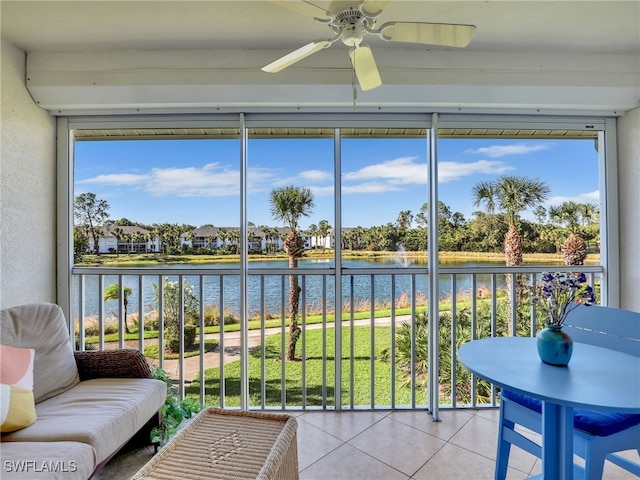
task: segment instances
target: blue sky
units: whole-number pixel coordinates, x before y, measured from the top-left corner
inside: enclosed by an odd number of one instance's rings
[[[75,147],[75,196],[90,191],[110,203],[110,218],[115,219],[125,217],[132,221],[144,223],[184,223],[199,226],[207,223],[226,227],[239,225],[239,199],[240,157],[238,140],[128,140],[124,141],[78,141]],[[518,175],[543,180],[552,189],[548,205],[558,205],[566,200],[598,204],[598,157],[593,140],[556,140],[454,139],[439,139],[438,187],[440,198],[453,212],[460,211],[468,221],[479,207],[474,207],[470,191],[477,182],[495,179],[501,175]],[[427,145],[425,139],[342,139],[342,207],[343,225],[348,227],[380,225],[395,221],[400,210],[411,210],[414,216],[426,201]],[[333,138],[327,139],[250,139],[248,143],[248,219],[258,225],[277,226],[269,212],[269,193],[274,187],[289,185],[310,187],[314,193],[315,207],[311,217],[301,220],[302,229],[323,219],[334,225],[333,178]]]

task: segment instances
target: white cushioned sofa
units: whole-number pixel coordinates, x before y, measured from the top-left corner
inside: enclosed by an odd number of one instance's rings
[[[166,398],[166,383],[151,378],[151,371],[143,355],[136,350],[121,350],[74,352],[65,318],[59,306],[47,303],[37,303],[1,310],[0,315],[0,345],[35,350],[33,361],[33,391],[36,419],[31,425],[8,433],[2,433],[0,451],[2,461],[0,477],[4,479],[88,479],[142,428],[159,421],[159,413]]]

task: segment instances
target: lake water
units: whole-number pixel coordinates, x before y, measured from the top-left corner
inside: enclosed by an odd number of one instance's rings
[[[250,275],[248,279],[248,307],[250,316],[258,314],[261,310],[261,292],[264,291],[264,304],[266,313],[279,314],[288,304],[288,275],[279,275]],[[237,314],[239,310],[239,275],[225,275],[223,270],[219,275],[209,275],[204,278],[204,305],[215,305],[219,307],[221,302],[221,281],[222,283],[222,300],[225,310]],[[335,287],[333,275],[305,275],[304,300],[308,311],[321,311],[323,299],[326,299],[326,308],[329,313],[334,310]],[[343,274],[342,283],[343,303],[348,304],[353,296],[354,303],[368,303],[371,296],[371,274],[350,276]],[[85,315],[97,315],[99,302],[98,276],[88,274],[85,278]],[[374,295],[376,303],[391,303],[392,276],[376,274],[374,280]],[[158,275],[143,276],[143,311],[147,312],[156,308],[153,284],[158,284]],[[398,266],[398,259],[387,259],[386,261],[346,260],[342,263],[345,268],[365,268]],[[133,291],[129,298],[128,313],[138,312],[139,285],[137,276],[123,276],[124,286],[130,287]],[[411,275],[396,274],[395,279],[395,295],[396,299],[403,295],[411,295]],[[414,277],[416,297],[428,298],[428,285],[427,275],[417,273]],[[252,261],[249,265],[249,270],[261,268],[266,269],[287,268],[287,261]],[[300,268],[328,268],[333,264],[325,261],[301,259],[299,263]],[[471,292],[471,275],[457,276],[457,292]],[[200,294],[199,276],[184,275],[185,282],[193,286],[195,295],[199,298]],[[446,277],[440,281],[440,297],[445,298],[451,295],[450,281]],[[104,307],[107,315],[118,310],[118,301],[106,301]],[[490,275],[477,275],[477,287],[490,284]],[[505,265],[498,262],[471,263],[467,262],[448,266]],[[104,288],[118,281],[118,275],[106,275],[104,279]],[[215,264],[216,268],[226,269],[237,268],[238,264]],[[79,303],[77,284],[74,289],[76,310]],[[189,266],[195,269],[212,267],[212,265]],[[178,281],[178,276],[170,277],[169,281]],[[184,268],[184,265],[175,265],[174,268]],[[161,269],[172,268],[162,264]]]

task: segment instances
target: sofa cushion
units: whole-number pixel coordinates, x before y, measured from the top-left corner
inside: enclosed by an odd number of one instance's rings
[[[163,406],[166,395],[166,383],[152,379],[125,378],[105,378],[83,381],[65,392],[41,402],[36,405],[38,420],[32,425],[24,429],[3,435],[2,442],[73,441],[87,443],[95,449],[97,463],[102,462],[129,440]]]
[[[2,442],[2,468],[0,477],[4,480],[85,480],[90,477],[97,465],[94,449],[90,445],[77,442]]]
[[[5,345],[0,345],[0,432],[9,432],[24,428],[32,424],[36,419],[35,403],[33,393],[33,368],[35,351],[31,349],[10,347]]]
[[[36,403],[56,395],[69,389],[79,382],[78,373],[66,320],[60,307],[54,304],[46,303],[35,303],[2,310],[0,314],[0,329],[2,333],[2,344],[22,348],[31,348],[35,349],[33,392]]]

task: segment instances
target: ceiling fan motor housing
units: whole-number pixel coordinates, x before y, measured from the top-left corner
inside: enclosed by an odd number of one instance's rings
[[[330,25],[336,33],[340,34],[342,42],[346,45],[351,47],[355,47],[359,46],[367,32],[367,28],[372,29],[375,19],[366,15],[359,8],[350,7],[337,13],[331,18]]]

